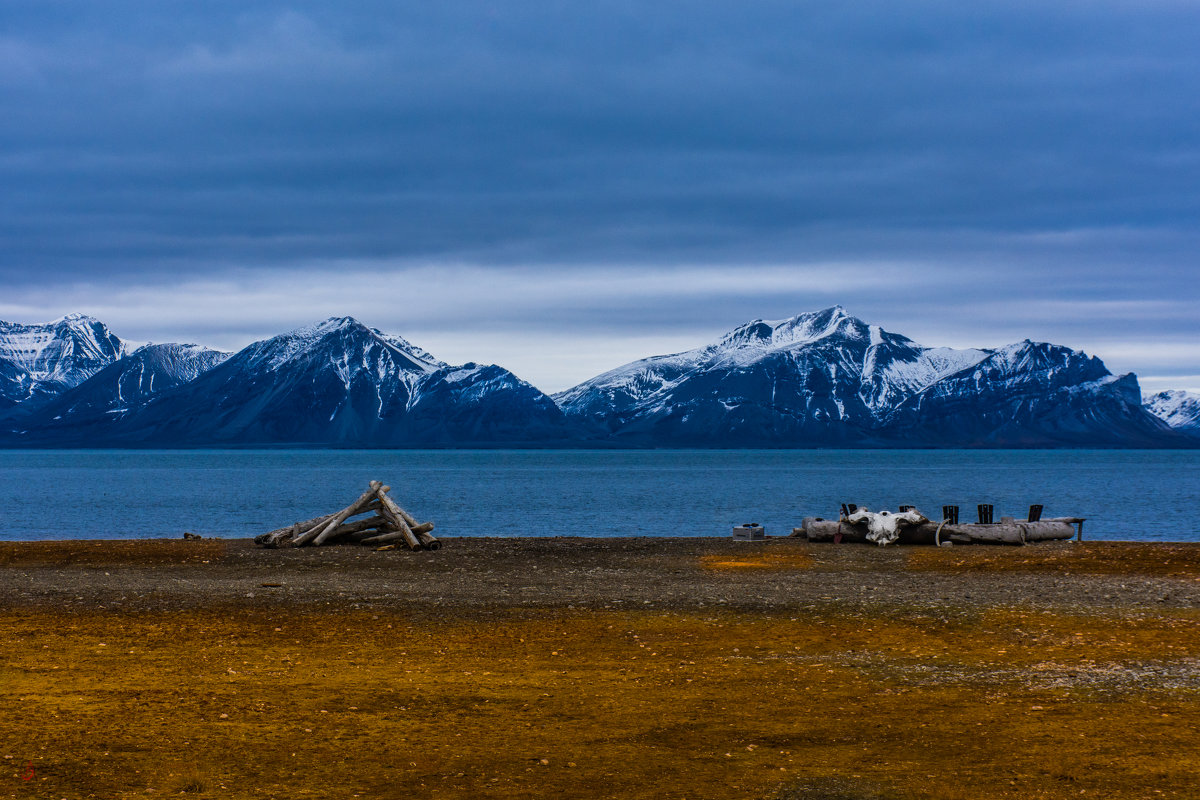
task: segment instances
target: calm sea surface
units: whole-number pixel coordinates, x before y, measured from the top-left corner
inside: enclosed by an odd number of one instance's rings
[[[347,506],[374,478],[393,485],[392,495],[419,520],[435,520],[439,536],[604,536],[619,535],[728,536],[733,524],[752,521],[765,525],[769,534],[786,534],[807,515],[834,517],[842,501],[877,509],[911,503],[934,518],[943,504],[958,503],[964,521],[973,521],[976,503],[993,502],[997,514],[1023,517],[1030,503],[1044,503],[1046,516],[1086,516],[1085,538],[1200,541],[1200,451],[433,451],[231,451],[0,451],[0,539],[179,537],[186,530],[207,536],[245,537]]]

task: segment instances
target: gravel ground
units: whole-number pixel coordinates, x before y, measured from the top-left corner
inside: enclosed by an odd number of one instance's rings
[[[899,605],[957,615],[998,606],[1133,613],[1162,609],[1200,609],[1200,569],[1163,575],[1144,569],[1145,556],[1162,547],[1177,550],[1188,545],[1044,544],[1021,548],[877,548],[859,545],[812,544],[791,538],[749,543],[712,538],[467,538],[446,540],[439,552],[376,551],[358,546],[265,550],[246,540],[162,540],[7,543],[0,564],[0,601],[7,605],[166,610],[210,606],[215,603],[440,609],[444,612],[527,607],[710,609],[715,607],[751,611],[817,610],[825,606]],[[1113,572],[1102,575],[1071,563],[1083,549]],[[962,556],[985,555],[987,563],[977,567]],[[1138,562],[1122,570],[1123,556],[1138,553]],[[1024,568],[1008,569],[1005,560],[1023,558]],[[909,562],[918,551],[923,561],[919,570]],[[1189,556],[1200,562],[1200,547],[1190,547]]]

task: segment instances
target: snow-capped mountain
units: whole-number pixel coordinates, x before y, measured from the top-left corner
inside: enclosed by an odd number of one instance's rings
[[[154,395],[187,383],[229,358],[230,354],[205,348],[199,345],[170,343],[145,345],[101,370],[77,386],[68,390],[18,423],[21,428],[30,429],[41,427],[54,428],[60,434],[69,433],[81,441],[88,441],[120,421],[123,416],[141,407]]]
[[[903,445],[926,446],[1047,446],[1073,444],[1146,445],[1172,439],[1171,431],[1141,408],[1135,376],[1112,377],[1099,360],[1060,346],[1024,342],[995,350],[930,348],[850,316],[839,306],[775,322],[755,321],[739,327],[712,345],[683,353],[649,358],[618,368],[555,396],[564,411],[602,434],[633,443],[726,446]]]
[[[1146,398],[1145,406],[1148,411],[1163,421],[1174,430],[1189,436],[1200,437],[1200,394],[1181,390],[1170,390],[1157,393]]]
[[[67,390],[76,386],[126,353],[127,346],[98,320],[82,314],[72,314],[51,322],[42,324],[23,324],[0,321],[0,410],[20,405],[23,410],[35,408]]]
[[[145,403],[111,415],[118,418],[101,433],[93,430],[92,442],[129,445],[302,444],[360,446],[458,445],[567,439],[568,421],[549,397],[498,366],[449,366],[404,340],[367,327],[352,318],[342,316],[255,343],[180,386],[154,393]],[[51,439],[69,430],[69,414],[40,428],[27,428],[21,439]]]
[[[899,404],[886,420],[887,437],[902,442],[964,446],[1160,446],[1175,438],[1170,430],[1142,408],[1140,391],[1135,374],[1112,376],[1101,360],[1063,346],[1027,341],[995,349],[977,364],[943,378]]]

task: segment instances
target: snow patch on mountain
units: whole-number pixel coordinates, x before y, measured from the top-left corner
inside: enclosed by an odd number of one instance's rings
[[[268,369],[280,369],[296,358],[305,357],[315,349],[329,349],[329,343],[337,338],[365,334],[373,338],[378,346],[389,351],[397,365],[405,369],[427,373],[446,366],[422,349],[413,345],[400,337],[387,335],[376,329],[367,327],[352,317],[332,317],[321,322],[301,327],[287,333],[252,344],[244,352],[248,358]],[[365,365],[369,354],[364,351],[362,360],[358,365],[342,364],[348,376]]]
[[[94,318],[81,314],[71,314],[48,323],[27,325],[0,321],[0,356],[29,372],[35,380],[72,380],[93,363],[109,363],[125,353],[126,345],[110,333],[105,325]]]
[[[190,344],[147,344],[100,370],[82,383],[66,391],[33,413],[24,423],[30,427],[50,421],[70,419],[72,424],[92,424],[98,414],[110,419],[112,415],[121,415],[136,409],[158,393],[190,382],[228,358],[229,354]]]
[[[1145,400],[1145,407],[1152,414],[1161,419],[1173,429],[1191,435],[1200,435],[1200,394],[1182,390],[1167,390],[1148,396]]]
[[[176,343],[158,344],[152,343],[139,348],[107,369],[121,369],[120,376],[117,381],[117,400],[123,403],[132,404],[142,402],[157,392],[190,382],[230,357],[230,353],[214,350],[195,344],[180,344]]]
[[[80,383],[126,354],[128,346],[109,331],[103,323],[85,314],[70,314],[51,322],[39,324],[25,324],[0,321],[0,397],[7,405],[43,403]]]

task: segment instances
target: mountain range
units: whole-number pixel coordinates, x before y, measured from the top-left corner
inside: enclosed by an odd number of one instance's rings
[[[297,445],[363,447],[570,446],[622,447],[1180,447],[1200,445],[1200,396],[1168,391],[1143,401],[1135,375],[1113,376],[1099,359],[1059,345],[1026,341],[993,349],[930,348],[857,319],[838,306],[773,322],[758,320],[742,325],[708,346],[677,354],[647,358],[613,370],[551,397],[497,365],[447,365],[413,344],[347,317],[335,318],[257,342],[232,355],[189,344],[155,344],[132,349],[97,320],[77,314],[43,325],[0,324],[0,444],[11,447],[164,447]]]
[[[252,344],[232,356],[189,345],[158,345],[140,349],[97,370],[92,377],[23,415],[10,417],[10,441],[33,445],[148,446],[266,445],[287,444],[387,447],[492,445],[506,443],[552,443],[570,440],[572,428],[551,398],[499,366],[470,364],[451,367],[401,338],[366,327],[351,317],[335,318]]]
[[[1026,341],[995,349],[930,348],[850,316],[839,306],[775,322],[755,321],[739,327],[705,348],[636,361],[554,396],[567,415],[585,421],[610,437],[628,442],[697,446],[716,440],[727,446],[951,446],[974,447],[1155,446],[1179,438],[1163,421],[1143,408],[1135,375],[1112,376],[1100,360],[1062,346]]]

